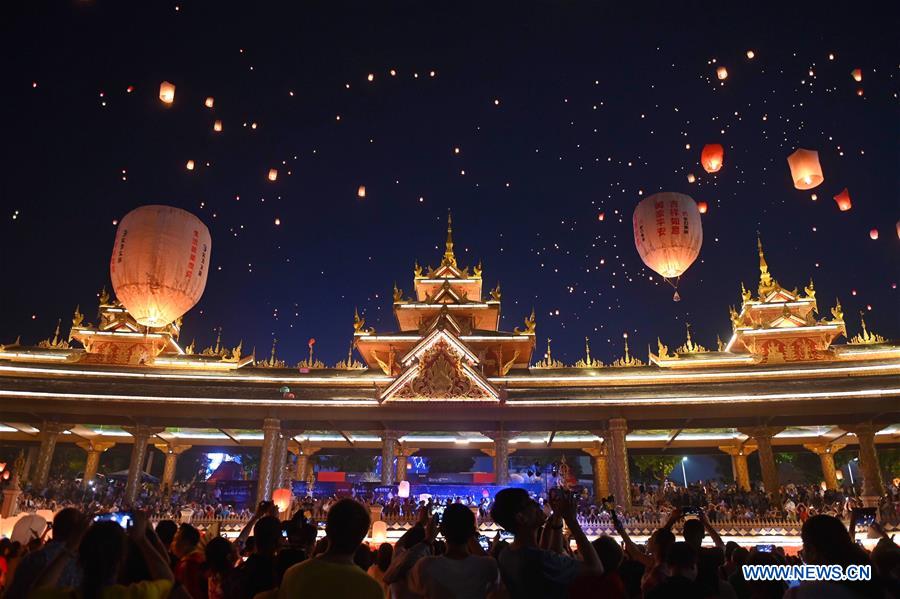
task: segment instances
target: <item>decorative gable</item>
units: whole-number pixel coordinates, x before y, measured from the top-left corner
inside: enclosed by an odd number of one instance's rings
[[[435,330],[412,349],[400,362],[407,367],[381,395],[381,401],[433,401],[456,402],[487,402],[496,403],[500,401],[500,394],[474,367],[478,362],[477,357],[455,336],[444,330]]]

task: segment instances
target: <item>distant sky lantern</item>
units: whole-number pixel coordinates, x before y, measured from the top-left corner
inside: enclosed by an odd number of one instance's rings
[[[700,214],[704,214],[707,213],[708,207],[707,203],[704,201],[699,201],[701,202],[697,202],[697,207]]]
[[[272,501],[278,508],[280,514],[288,514],[291,507],[293,496],[292,490],[288,488],[279,488],[272,492]]]
[[[840,211],[849,211],[852,207],[852,203],[850,195],[848,189],[844,188],[840,193],[834,196],[834,199],[838,206]]]
[[[864,96],[864,89],[862,88],[860,88],[856,90],[856,95],[860,97]]]
[[[205,99],[204,105],[208,108],[213,108],[214,106],[214,97],[210,96]]]
[[[273,168],[268,170],[268,180],[271,181],[276,181],[278,176],[278,170]]]
[[[700,162],[706,172],[711,173],[718,172],[722,167],[724,160],[724,149],[722,145],[718,144],[707,144],[702,148]]]
[[[879,237],[879,232],[877,228],[872,228],[869,233],[870,238],[873,240],[877,240]]]
[[[360,198],[365,198],[366,196],[366,186],[361,184],[358,188],[357,192],[357,196]]]
[[[799,148],[787,158],[795,188],[801,190],[806,190],[814,188],[821,184],[824,180],[824,178],[818,157],[818,152],[816,151]]]
[[[139,324],[150,327],[163,327],[181,316],[199,302],[205,288],[210,260],[211,240],[208,228],[194,215],[182,209],[161,205],[146,205],[131,211],[122,218],[118,226],[110,264],[110,274],[115,295]]]
[[[602,221],[601,222],[605,220],[605,214],[604,212],[600,212],[598,216],[598,221]]]
[[[899,240],[900,238],[900,220],[898,220],[895,226],[896,228],[896,232]]]
[[[694,183],[696,180],[696,178],[694,174],[693,173],[689,173],[687,176],[687,181],[690,183]]]
[[[221,120],[216,120],[214,123],[214,128],[213,126],[214,131],[219,132],[223,131],[223,125]]]
[[[159,93],[159,97],[162,102],[168,104],[172,104],[174,100],[175,92],[175,85],[167,81],[163,81],[160,85]]]
[[[189,170],[194,170],[195,164],[194,160],[188,160],[186,163],[186,169]]]
[[[851,75],[853,79],[857,82],[861,82],[862,80],[862,73],[861,69],[857,68],[851,71]]]
[[[748,59],[752,59],[755,58],[755,52],[752,50],[747,50],[746,55]]]
[[[719,80],[723,80],[727,79],[728,76],[728,72],[725,66],[719,66],[716,70],[716,75]]]
[[[700,212],[697,205],[691,197],[684,194],[669,192],[662,192],[647,197],[636,206],[633,216],[633,231],[636,248],[643,261],[648,267],[662,276],[676,289],[673,299],[678,302],[677,282],[668,281],[668,279],[677,278],[696,260],[702,245],[703,236]]]

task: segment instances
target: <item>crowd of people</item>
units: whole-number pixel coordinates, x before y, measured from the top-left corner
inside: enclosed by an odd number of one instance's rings
[[[490,516],[505,532],[486,538],[479,536],[475,512],[468,498],[436,504],[418,503],[415,523],[392,544],[369,545],[370,507],[365,501],[349,498],[327,500],[323,534],[301,499],[295,502],[293,514],[278,514],[273,502],[261,502],[236,539],[230,540],[213,527],[202,532],[190,524],[162,518],[154,527],[147,511],[129,512],[126,528],[114,519],[94,518],[81,508],[67,507],[55,513],[51,532],[24,545],[0,540],[0,572],[4,598],[151,599],[310,599],[323,598],[396,599],[505,598],[509,599],[711,597],[734,598],[900,597],[900,549],[875,522],[866,531],[880,539],[870,553],[854,541],[859,510],[851,510],[849,528],[832,514],[808,515],[802,523],[803,552],[789,557],[779,547],[724,544],[709,518],[714,510],[692,507],[698,501],[681,501],[643,545],[631,538],[615,509],[608,510],[619,539],[604,535],[590,542],[581,524],[578,494],[557,488],[543,503],[519,487],[498,491],[490,506]],[[871,565],[871,579],[855,581],[755,581],[744,577],[743,565],[798,564]]]

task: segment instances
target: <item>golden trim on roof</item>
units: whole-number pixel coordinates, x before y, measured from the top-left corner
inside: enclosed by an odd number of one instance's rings
[[[519,335],[535,335],[536,327],[536,317],[534,307],[530,315],[530,316],[525,318],[524,321],[525,329],[520,329],[517,327],[514,328],[514,334]]]
[[[636,367],[645,365],[642,361],[630,355],[627,338],[627,334],[624,335],[624,355],[611,364],[612,367]]]
[[[758,235],[757,240],[759,260],[759,266],[760,274],[758,290],[761,301],[772,292],[780,288],[778,282],[770,275],[764,253],[760,237]]]
[[[450,211],[448,209],[447,228],[447,238],[445,244],[445,251],[442,259],[441,266],[449,266],[455,268],[457,267],[457,263],[454,252],[453,247],[454,246],[452,236],[452,216]]]
[[[676,349],[676,354],[705,353],[709,351],[708,349],[693,341],[691,335],[691,327],[690,323],[686,323],[686,340],[683,345]]]
[[[552,339],[548,337],[547,340],[547,349],[543,359],[537,362],[533,367],[538,369],[555,368],[563,368],[566,366],[560,361],[552,358],[551,347],[551,343]]]
[[[69,349],[70,345],[67,341],[60,339],[61,317],[57,323],[53,337],[39,342],[37,347],[45,349]]]
[[[585,357],[574,364],[574,368],[599,368],[604,366],[603,361],[591,357],[590,351],[589,338],[585,336]]]
[[[861,332],[848,341],[848,344],[853,345],[871,345],[883,343],[885,342],[885,338],[876,333],[868,331],[864,317],[864,312],[860,311]]]

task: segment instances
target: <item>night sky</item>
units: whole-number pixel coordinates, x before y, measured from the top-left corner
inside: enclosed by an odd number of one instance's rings
[[[583,355],[584,336],[590,336],[593,355],[609,362],[620,355],[624,331],[641,359],[658,335],[673,348],[684,340],[684,322],[693,324],[694,339],[711,348],[731,333],[727,306],[739,303],[741,280],[755,291],[757,278],[756,231],[761,234],[771,272],[788,289],[815,280],[822,317],[839,297],[852,335],[864,309],[870,330],[899,338],[897,220],[900,216],[897,15],[866,11],[855,2],[832,14],[824,2],[766,11],[748,2],[742,13],[715,2],[676,2],[690,9],[641,4],[634,14],[576,2],[344,4],[337,2],[70,2],[5,4],[0,24],[4,124],[0,186],[0,277],[0,342],[34,343],[51,335],[59,317],[66,333],[76,303],[93,323],[98,290],[109,283],[108,265],[118,218],[139,205],[164,202],[198,214],[212,233],[212,265],[204,298],[185,318],[182,341],[210,345],[221,325],[223,342],[267,357],[274,335],[289,365],[305,357],[308,338],[315,338],[317,355],[330,365],[347,355],[355,306],[380,333],[395,329],[390,307],[393,283],[410,294],[414,262],[435,265],[441,260],[447,210],[452,209],[460,265],[483,263],[486,289],[502,283],[504,329],[511,330],[536,308],[539,358],[550,335],[554,357],[571,364]],[[634,247],[630,214],[639,200],[657,191],[678,191],[708,203],[701,256],[681,279],[681,303],[672,302],[672,290],[643,265]],[[797,147],[818,149],[826,181],[811,192],[794,190],[785,158]],[[725,145],[725,166],[714,176],[699,166],[700,149],[709,142]],[[174,105],[159,102],[159,85],[164,79],[177,85]],[[853,210],[840,212],[832,197],[847,186]],[[728,79],[717,79],[717,66],[727,67]]]

